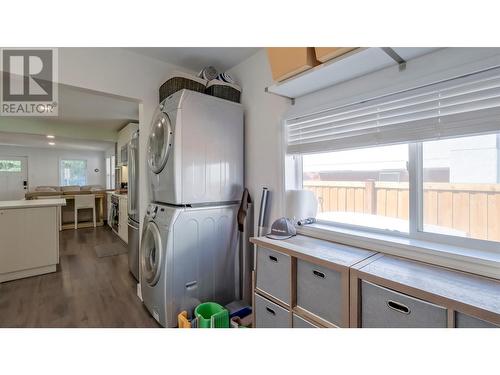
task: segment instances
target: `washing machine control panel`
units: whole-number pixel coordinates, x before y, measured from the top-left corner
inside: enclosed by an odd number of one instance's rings
[[[155,218],[158,210],[158,206],[154,205],[155,204],[150,204],[147,209],[147,216],[153,219]]]
[[[152,204],[148,207],[148,211],[151,211],[151,214],[148,214],[151,220],[154,220],[156,224],[162,227],[162,230],[168,229],[171,225],[172,221],[176,216],[176,212],[177,212],[181,209],[175,208],[165,206],[160,204],[156,205]],[[153,209],[149,207],[154,206],[154,209]]]

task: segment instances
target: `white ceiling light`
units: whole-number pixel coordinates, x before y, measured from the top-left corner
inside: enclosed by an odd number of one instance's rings
[[[56,137],[53,135],[47,135],[46,137],[49,139],[53,139]]]
[[[50,142],[48,143],[50,146],[54,146],[55,144],[55,142]]]

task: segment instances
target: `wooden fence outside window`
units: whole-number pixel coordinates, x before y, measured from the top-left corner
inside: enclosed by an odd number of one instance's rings
[[[456,229],[466,233],[472,238],[496,241],[500,241],[500,184],[465,184],[443,183],[424,183],[424,224],[433,225]],[[311,181],[303,182],[304,189],[313,191],[318,199],[320,212],[357,212],[404,219],[408,219],[409,213],[409,186],[407,182],[345,181]]]

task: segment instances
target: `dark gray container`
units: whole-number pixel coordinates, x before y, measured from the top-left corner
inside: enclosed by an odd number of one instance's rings
[[[256,287],[286,304],[290,305],[290,288],[291,259],[289,255],[284,254],[264,248],[258,247],[257,250],[257,254]]]
[[[361,287],[361,319],[363,328],[447,328],[447,309],[443,307],[399,293],[362,280]]]
[[[342,323],[342,299],[341,276],[339,272],[301,260],[297,260],[297,306],[302,308],[338,326]]]
[[[466,314],[459,312],[455,312],[455,327],[458,328],[500,328],[500,327],[494,324]]]
[[[289,311],[283,308],[259,295],[255,293],[255,318],[256,328],[290,328],[290,324]]]

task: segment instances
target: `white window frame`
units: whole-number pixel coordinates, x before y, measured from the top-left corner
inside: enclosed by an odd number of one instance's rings
[[[399,256],[475,273],[500,279],[500,242],[469,238],[423,231],[423,163],[422,142],[408,143],[409,179],[409,229],[408,233],[323,220],[319,220],[314,224],[298,228],[297,232],[301,234]],[[289,166],[285,169],[282,193],[282,206],[287,207],[284,198],[287,189],[302,189],[302,155],[286,155],[286,140],[282,152],[285,161],[282,166]],[[290,168],[294,168],[294,181],[287,181],[287,174],[290,173]],[[286,158],[294,158],[292,162]]]
[[[418,240],[427,241],[449,245],[481,250],[500,251],[500,243],[498,242],[457,236],[428,232],[423,230],[423,179],[422,175],[423,169],[423,163],[422,142],[408,143],[409,179],[409,229],[408,233],[396,231],[388,229],[379,229],[371,227],[332,221],[320,220],[316,221],[321,225],[354,230]],[[290,187],[302,189],[302,160],[301,156],[295,155],[296,160],[294,165],[297,185]]]
[[[428,241],[450,245],[474,249],[500,252],[500,242],[492,241],[435,233],[424,231],[423,227],[424,223],[423,216],[424,201],[423,192],[423,143],[421,142],[410,145],[410,153],[409,157],[410,165],[409,171],[410,179],[410,237],[419,240]],[[415,206],[412,206],[412,201]]]
[[[60,186],[64,186],[60,184],[62,183],[61,178],[62,177],[61,172],[61,162],[64,161],[85,161],[86,165],[85,176],[85,184],[83,185],[88,185],[88,160],[83,158],[61,158],[59,159],[58,168],[58,181]]]
[[[410,227],[408,233],[394,230],[386,229],[379,229],[377,228],[364,226],[339,222],[318,219],[315,221],[319,224],[326,226],[330,226],[334,228],[342,228],[359,231],[364,231],[373,233],[378,234],[401,237],[404,238],[410,238],[410,234],[412,233]],[[303,172],[302,159],[302,155],[293,155],[296,159],[296,165],[294,165],[296,177],[297,184],[287,186],[291,189],[303,189],[303,177],[302,179]],[[411,200],[411,189],[410,191],[410,202]],[[292,156],[285,154],[285,157]],[[408,156],[410,161],[410,151]],[[289,171],[285,171],[285,174],[289,173]],[[377,145],[372,147],[378,147]],[[371,148],[370,146],[365,148]],[[409,211],[411,212],[411,206]]]

